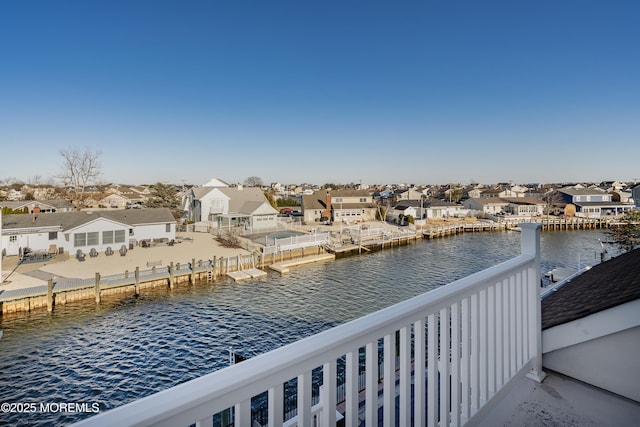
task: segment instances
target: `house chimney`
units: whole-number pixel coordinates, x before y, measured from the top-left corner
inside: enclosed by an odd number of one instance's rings
[[[326,209],[323,211],[321,216],[325,217],[331,220],[332,217],[331,212],[331,195],[329,191],[327,191],[326,196]]]

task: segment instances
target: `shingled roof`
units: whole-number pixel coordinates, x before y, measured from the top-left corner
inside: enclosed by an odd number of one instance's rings
[[[558,325],[582,318],[587,316],[640,298],[640,247],[596,266],[577,277],[547,297],[542,302],[542,330]]]
[[[99,218],[105,218],[128,225],[135,225],[157,223],[174,223],[176,222],[170,210],[166,208],[149,208],[145,209],[110,210],[86,212],[72,212],[50,213],[40,215],[22,214],[3,215],[2,222],[3,231],[51,228],[57,228],[63,231],[69,230],[82,225]]]

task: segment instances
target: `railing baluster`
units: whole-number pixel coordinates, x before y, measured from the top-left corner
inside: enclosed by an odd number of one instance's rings
[[[283,423],[284,393],[284,387],[282,383],[277,386],[269,389],[268,394],[268,423],[270,427],[281,426]]]
[[[440,426],[449,426],[450,422],[450,406],[451,402],[450,371],[450,318],[451,312],[449,307],[440,310],[440,346],[439,369],[440,375],[439,379],[440,385]]]
[[[213,427],[213,416],[211,415],[206,418],[199,420],[195,423],[196,427]]]
[[[516,310],[516,289],[518,285],[517,274],[511,284],[509,303],[510,309],[510,364],[509,362],[510,367],[509,378],[512,378],[517,370],[517,328],[516,319],[517,315]]]
[[[470,371],[470,315],[469,298],[464,298],[461,302],[461,372],[461,413],[462,421],[466,422],[470,415],[471,390]]]
[[[400,329],[400,344],[399,348],[400,352],[399,356],[400,360],[399,395],[399,406],[400,410],[399,419],[401,426],[409,426],[411,418],[411,333],[411,328],[407,326]]]
[[[374,340],[366,345],[366,392],[365,425],[370,426],[378,426],[378,418],[377,414],[378,410],[378,340]]]
[[[414,427],[426,427],[426,409],[425,405],[426,399],[425,377],[426,371],[425,366],[426,362],[425,358],[426,354],[425,331],[425,323],[424,319],[419,319],[414,324]]]
[[[437,334],[438,328],[436,314],[432,314],[428,316],[427,326],[428,352],[428,365],[427,372],[428,375],[427,386],[428,391],[427,396],[428,405],[427,412],[428,427],[435,427],[438,422],[438,411],[436,405],[438,398],[438,369],[437,365],[438,351],[438,338]]]
[[[480,322],[479,297],[477,293],[471,296],[471,357],[470,370],[472,398],[471,402],[472,414],[478,411],[480,407],[480,359],[479,324]]]
[[[358,417],[359,395],[358,397],[359,363],[359,350],[346,353],[345,376],[345,427],[357,427],[359,422]]]
[[[297,377],[297,425],[301,427],[306,427],[311,426],[311,422],[312,418],[311,413],[312,399],[312,382],[311,371],[307,371]]]
[[[495,335],[496,331],[495,322],[495,310],[496,306],[495,295],[495,286],[490,286],[487,290],[487,331],[488,335],[487,340],[487,353],[488,367],[487,375],[488,381],[487,385],[488,391],[488,397],[492,397],[496,390],[496,360],[495,355],[496,351],[495,342],[496,340]]]
[[[495,292],[496,302],[496,378],[497,388],[500,389],[504,383],[504,368],[503,364],[504,348],[504,338],[503,334],[504,328],[504,315],[503,288],[504,279],[496,284]]]
[[[383,389],[383,424],[385,427],[394,425],[395,411],[395,333],[384,335],[384,341],[383,364],[384,368]]]
[[[511,305],[511,294],[513,286],[516,277],[512,275],[509,278],[504,290],[504,301],[505,311],[504,315],[505,321],[504,325],[505,325],[504,337],[505,341],[505,353],[503,362],[505,375],[505,382],[509,381],[511,377],[511,357],[513,350],[513,343],[511,339],[511,330],[513,329],[512,316],[513,307]]]
[[[454,303],[451,307],[451,408],[452,424],[455,426],[461,426],[461,421],[460,415],[461,409],[460,382],[460,316],[459,303]]]
[[[518,370],[523,366],[524,362],[523,347],[524,343],[523,336],[523,324],[522,320],[523,316],[522,305],[522,289],[524,285],[523,276],[522,274],[518,274],[518,284],[516,288],[516,303],[517,311],[516,320],[517,352],[516,359],[517,363],[516,368]]]
[[[332,360],[323,364],[323,385],[324,393],[322,402],[321,425],[324,427],[336,427],[336,421],[336,363],[334,360]]]
[[[251,406],[250,399],[248,399],[243,401],[236,404],[234,414],[234,427],[251,427]]]
[[[479,335],[480,347],[479,351],[480,365],[480,400],[482,406],[488,400],[488,386],[487,369],[488,365],[487,338],[487,323],[488,318],[487,309],[487,289],[479,291],[479,306],[480,326]]]

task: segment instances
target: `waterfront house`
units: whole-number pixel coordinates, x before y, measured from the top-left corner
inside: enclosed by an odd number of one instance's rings
[[[467,211],[463,205],[441,200],[430,200],[426,201],[416,200],[406,200],[398,203],[391,209],[387,212],[386,219],[388,221],[400,223],[400,215],[407,216],[411,216],[417,220],[433,219],[451,217],[457,217],[466,215]]]
[[[558,191],[566,203],[574,205],[576,209],[576,217],[599,218],[606,215],[610,215],[619,214],[634,207],[632,203],[612,202],[612,195],[599,188],[586,188],[564,187]]]
[[[278,211],[272,207],[261,189],[256,187],[246,187],[239,185],[235,187],[210,187],[192,188],[188,203],[190,219],[195,222],[203,223],[201,229],[215,228],[226,229],[239,227],[245,229],[257,230],[268,229],[273,229],[277,227],[277,217]]]
[[[175,239],[176,221],[168,208],[149,209],[53,213],[41,214],[26,214],[4,215],[2,219],[2,246],[4,256],[21,255],[27,247],[33,253],[41,252],[54,253],[67,252],[73,254],[80,250],[88,254],[93,248],[98,252],[104,252],[108,247],[115,251],[124,245],[128,248],[142,241],[170,241]]]
[[[529,217],[543,215],[545,204],[541,199],[530,197],[493,197],[491,198],[470,198],[464,201],[464,207],[472,211],[490,215],[500,215],[505,214],[520,217]]]
[[[479,198],[470,198],[464,201],[463,204],[464,207],[469,210],[484,214],[494,215],[503,213],[505,208],[509,205],[509,202],[499,197],[493,197],[489,198],[485,197]]]
[[[329,190],[325,189],[316,191],[311,195],[302,195],[302,206],[303,220],[307,223],[312,223],[317,222],[324,218],[334,222],[342,222],[346,224],[367,221],[372,221],[376,219],[376,215],[378,208],[373,202],[371,194],[365,190],[343,189],[345,190]]]

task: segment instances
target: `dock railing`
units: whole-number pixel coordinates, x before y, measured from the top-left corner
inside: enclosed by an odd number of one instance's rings
[[[359,404],[364,394],[364,421],[367,426],[377,425],[380,414],[384,425],[415,426],[441,426],[475,424],[525,375],[537,381],[542,381],[541,361],[539,224],[522,224],[522,253],[510,260],[405,301],[288,345],[79,422],[77,426],[147,426],[213,426],[213,415],[231,409],[235,426],[251,426],[251,398],[266,393],[269,425],[336,426],[337,391],[342,380],[344,386],[344,414],[346,426],[359,426]],[[297,409],[295,419],[286,420],[283,415],[284,383],[297,378]],[[323,386],[318,405],[312,401],[312,374],[320,367]],[[366,383],[364,392],[359,394],[359,375],[363,363]],[[378,362],[382,360],[383,378],[379,384]],[[343,363],[345,372],[338,376],[337,366]]]

